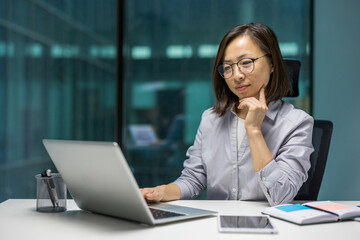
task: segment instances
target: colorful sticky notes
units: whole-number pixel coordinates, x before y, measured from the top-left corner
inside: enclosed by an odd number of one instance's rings
[[[334,211],[338,210],[351,208],[352,207],[342,205],[340,204],[326,204],[322,205],[319,205],[313,206],[319,209],[321,209],[327,211]]]
[[[292,205],[287,205],[274,207],[278,209],[286,212],[290,212],[302,210],[305,210],[312,209],[306,206],[304,206],[300,204],[290,204]]]

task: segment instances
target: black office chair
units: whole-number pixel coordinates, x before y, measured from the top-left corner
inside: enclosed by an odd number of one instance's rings
[[[298,97],[299,95],[299,86],[298,86],[300,70],[301,65],[300,61],[296,60],[294,60],[286,59],[285,62],[289,78],[290,85],[290,89],[291,89],[287,96],[288,97]]]
[[[323,120],[315,120],[314,123],[313,135],[312,140],[314,151],[310,157],[311,167],[308,173],[308,178],[307,180],[300,189],[294,200],[317,200],[318,195],[320,188],[327,160],[333,128],[333,124],[331,121]]]
[[[311,164],[311,168],[308,172],[308,178],[307,180],[300,189],[294,200],[317,200],[318,195],[320,188],[327,160],[330,144],[332,133],[333,125],[331,121],[323,120],[314,120],[314,125],[312,141],[314,149],[314,151],[310,157]],[[287,96],[288,97],[299,97],[299,89],[298,84],[299,80],[300,68],[301,64],[300,61],[296,60],[285,59],[285,62],[287,69],[289,77],[290,85],[291,90]]]

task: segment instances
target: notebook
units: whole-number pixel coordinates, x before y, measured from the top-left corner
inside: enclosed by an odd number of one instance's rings
[[[332,222],[347,220],[352,219],[356,217],[360,217],[360,208],[358,207],[349,206],[330,201],[316,201],[312,202],[308,202],[301,204],[298,203],[294,204],[285,204],[267,208],[261,213],[301,225],[310,224]]]
[[[164,203],[153,204],[149,206],[141,194],[137,183],[118,144],[114,142],[101,142],[71,141],[44,139],[43,143],[51,158],[55,166],[61,175],[69,191],[78,207],[84,210],[152,225],[161,224],[188,219],[209,216],[216,216],[216,212],[201,209],[185,207]]]

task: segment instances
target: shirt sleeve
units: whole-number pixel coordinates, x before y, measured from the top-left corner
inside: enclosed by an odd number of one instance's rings
[[[307,173],[310,168],[310,156],[313,151],[312,140],[312,135],[314,120],[308,114],[289,134],[280,148],[277,155],[274,160],[273,160],[257,173],[259,183],[268,201],[271,206],[290,202],[295,197],[303,183],[307,180],[308,175]]]
[[[204,112],[199,128],[198,128],[194,143],[188,150],[186,154],[187,158],[184,162],[184,168],[180,176],[174,183],[178,185],[181,191],[181,199],[195,199],[201,192],[205,188],[206,184],[206,172],[203,165],[202,156],[202,136],[204,121],[204,116],[207,114]]]

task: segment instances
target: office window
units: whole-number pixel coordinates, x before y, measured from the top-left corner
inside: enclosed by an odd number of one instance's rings
[[[116,48],[117,0],[2,0],[0,10],[0,152],[0,202],[9,198],[35,198],[35,174],[49,168],[54,169],[41,142],[42,138],[113,141],[115,137],[116,67],[117,46]]]
[[[300,60],[302,64],[300,78],[300,96],[293,99],[286,99],[299,108],[311,113],[310,84],[311,86],[310,71],[311,48],[310,41],[310,22],[311,0],[294,1],[280,0],[230,0],[226,1],[218,0],[205,1],[199,0],[175,0],[171,1],[161,0],[150,1],[144,0],[125,1],[124,44],[123,102],[122,115],[123,144],[126,156],[141,187],[167,183],[176,179],[180,174],[187,149],[193,142],[203,111],[214,104],[214,97],[211,83],[212,69],[219,43],[225,33],[236,25],[252,22],[257,22],[269,25],[277,35],[284,58]]]
[[[310,41],[310,10],[311,0],[290,1],[282,0],[231,0],[227,1],[215,0],[206,1],[200,0],[130,0],[125,1],[107,0],[3,0],[0,11],[0,131],[0,201],[10,198],[35,198],[35,174],[47,168],[54,168],[41,142],[43,138],[114,141],[116,128],[116,77],[120,76],[123,92],[119,93],[123,105],[119,107],[122,114],[121,139],[123,150],[140,186],[151,186],[172,181],[180,174],[187,149],[193,142],[202,112],[214,104],[211,82],[212,68],[220,39],[229,29],[238,24],[251,22],[260,22],[269,25],[277,34],[284,57],[299,59],[302,64],[300,79],[300,97],[288,100],[311,114],[310,73],[311,46]],[[120,24],[123,38],[123,71],[119,75],[116,68],[117,46],[116,37]],[[123,13],[119,13],[124,22],[117,23],[117,4],[124,5]]]

